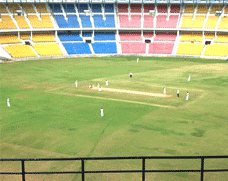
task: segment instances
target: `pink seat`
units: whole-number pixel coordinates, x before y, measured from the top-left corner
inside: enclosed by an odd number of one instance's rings
[[[119,32],[120,40],[123,41],[142,41],[141,32]]]
[[[128,15],[119,15],[119,20],[121,29],[122,28],[141,28],[141,15],[131,15],[131,19],[129,21]]]
[[[144,15],[144,28],[153,28],[153,24],[154,16]]]
[[[170,15],[170,17],[168,21],[166,20],[167,16],[168,15],[159,15],[157,16],[157,20],[156,27],[159,28],[176,28],[177,26],[178,19],[178,15]]]
[[[177,36],[177,34],[168,32],[157,32],[155,37],[154,40],[155,41],[175,41]]]
[[[143,36],[146,38],[152,38],[154,35],[154,33],[152,32],[143,32]]]
[[[119,14],[121,12],[126,12],[127,14],[128,10],[128,5],[126,4],[118,4],[118,10]]]
[[[154,4],[144,4],[144,13],[149,13],[150,10],[154,10]]]
[[[180,5],[174,4],[172,4],[171,7],[170,13],[180,13]]]
[[[146,43],[138,42],[121,42],[122,52],[123,53],[132,53],[145,54],[146,52]]]
[[[141,4],[131,4],[131,13],[141,13]]]
[[[159,13],[167,13],[168,7],[169,6],[165,5],[159,4],[161,5],[157,5],[158,14]]]
[[[174,43],[161,43],[156,42],[149,44],[149,54],[172,54],[173,46],[174,48]]]

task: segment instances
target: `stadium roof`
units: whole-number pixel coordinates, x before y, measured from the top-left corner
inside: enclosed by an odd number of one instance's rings
[[[186,3],[195,4],[200,4],[198,3],[207,4],[228,4],[228,0],[0,0],[0,3],[148,3],[146,4],[155,3],[163,3],[165,4],[170,3],[174,4],[174,3],[178,4],[181,3],[188,4]]]

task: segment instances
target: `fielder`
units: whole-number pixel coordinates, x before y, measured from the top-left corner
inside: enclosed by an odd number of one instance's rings
[[[139,62],[139,58],[137,58],[137,64]]]
[[[190,81],[190,76],[189,74],[188,81]]]
[[[75,88],[79,87],[78,86],[78,81],[76,80],[75,84]]]
[[[7,100],[7,106],[10,107],[12,106],[10,106],[9,97]]]
[[[179,97],[179,90],[177,90],[177,97]]]
[[[189,98],[189,93],[187,92],[186,96],[186,100],[190,99]]]
[[[166,94],[166,88],[164,86],[164,94]]]
[[[104,115],[103,108],[100,109],[101,115],[102,118]]]
[[[97,87],[99,90],[100,85],[101,84],[97,83]]]
[[[108,80],[106,80],[106,86],[108,86]]]
[[[133,75],[131,71],[130,73],[130,77],[131,79]]]

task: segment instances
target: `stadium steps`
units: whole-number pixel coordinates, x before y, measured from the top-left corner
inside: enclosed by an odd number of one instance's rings
[[[66,50],[58,36],[55,35],[56,42],[57,42],[60,48],[64,55],[68,55],[67,51]]]
[[[146,54],[149,54],[149,43],[146,43]]]
[[[217,30],[221,21],[223,13],[222,13],[218,20],[216,25],[215,30]],[[221,11],[224,12],[224,11],[225,10]]]
[[[207,22],[209,18],[210,13],[209,12],[211,11],[208,11],[206,15],[206,17],[204,21],[203,28],[204,29],[205,29]]]
[[[93,47],[91,43],[88,44],[93,55],[94,54],[95,54]]]
[[[33,51],[35,52],[38,57],[41,57],[38,53],[34,48],[33,46],[30,46]]]
[[[16,25],[17,29],[20,29],[18,24],[17,23],[17,22],[11,13],[9,15],[11,18],[14,24]]]
[[[205,45],[201,53],[201,56],[199,57],[203,57],[204,55],[204,53],[207,47],[207,45]]]
[[[180,35],[178,36],[177,34],[176,40],[174,44],[173,51],[172,50],[172,55],[176,55],[179,45],[181,37]]]
[[[115,36],[116,36],[117,52],[118,54],[122,54],[122,49],[120,41],[119,31],[118,29]]]
[[[8,52],[0,46],[0,60],[1,58],[6,59],[12,59],[12,58]]]

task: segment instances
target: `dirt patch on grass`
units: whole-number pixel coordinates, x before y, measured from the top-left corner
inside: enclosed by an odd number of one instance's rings
[[[106,88],[102,88],[102,91],[114,92],[121,93],[133,94],[140,95],[149,96],[158,97],[169,98],[173,97],[173,95],[169,95],[157,93],[153,93],[145,92],[136,91],[126,90],[120,89]],[[98,88],[96,87],[94,87],[93,90],[98,90]]]
[[[23,88],[36,89],[51,89],[52,87],[41,86],[31,85],[22,85]]]
[[[207,69],[208,71],[208,69],[212,70],[223,71],[228,71],[228,64],[206,64],[202,65],[199,65],[191,66],[197,69]]]

